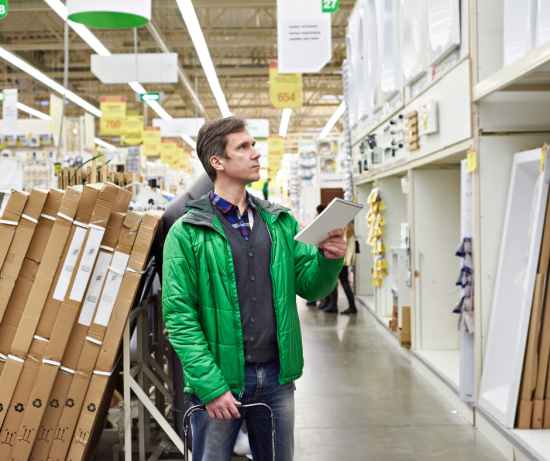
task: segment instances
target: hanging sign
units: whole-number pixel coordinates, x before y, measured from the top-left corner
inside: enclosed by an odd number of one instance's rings
[[[121,137],[121,141],[123,145],[128,145],[133,146],[141,144],[143,140],[143,125],[144,121],[143,116],[126,116],[125,121],[125,129],[124,133]]]
[[[102,136],[118,136],[124,134],[124,125],[126,114],[126,96],[101,96],[100,101],[100,109],[102,113],[100,120],[100,132]]]
[[[8,4],[7,0],[0,0],[0,19],[2,19],[6,17],[8,13]]]
[[[171,167],[178,164],[177,151],[176,151],[178,146],[175,142],[171,141],[163,141],[161,144],[161,163],[165,163]]]
[[[340,7],[340,3],[339,0],[321,0],[322,2],[322,12],[325,13],[334,13],[338,11]]]
[[[278,65],[277,61],[271,61],[269,70],[270,86],[270,107],[278,109],[289,108],[294,109],[302,107],[302,74],[297,73],[287,74],[280,74],[278,70]]]
[[[318,73],[332,58],[331,15],[323,12],[321,0],[277,0],[277,28],[279,73]]]
[[[161,147],[162,143],[161,138],[160,128],[154,127],[144,127],[143,132],[143,141],[142,154],[146,156],[157,156],[161,154]]]
[[[49,116],[51,117],[50,122],[50,134],[57,136],[59,136],[62,127],[63,105],[63,101],[64,100],[53,94],[50,94]],[[96,145],[93,143],[92,148]]]
[[[4,135],[7,135],[15,137],[17,136],[17,127],[18,111],[17,107],[18,97],[18,89],[7,89],[3,91],[3,123]]]
[[[151,18],[151,0],[96,0],[92,1],[86,0],[67,0],[68,19],[74,22],[82,24],[91,27],[114,29],[121,29],[139,27],[148,23]]]
[[[282,160],[284,152],[284,138],[277,136],[272,136],[268,138],[268,178],[273,179],[276,177],[281,165]]]
[[[467,153],[467,172],[471,173],[477,170],[477,162],[476,153],[475,149],[469,149]]]

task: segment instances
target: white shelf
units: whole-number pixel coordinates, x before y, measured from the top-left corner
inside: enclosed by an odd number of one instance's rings
[[[535,451],[538,455],[547,460],[550,459],[550,430],[523,430],[515,429],[510,431]]]
[[[526,89],[530,86],[534,89],[544,87],[550,88],[550,41],[531,51],[519,59],[507,66],[499,70],[474,86],[473,93],[473,102],[479,101],[493,93],[507,89],[513,85],[517,89]]]
[[[437,370],[458,388],[460,383],[460,350],[416,350],[415,353],[431,365]]]

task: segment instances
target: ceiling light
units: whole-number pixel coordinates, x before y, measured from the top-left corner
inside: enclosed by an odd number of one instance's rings
[[[279,132],[279,136],[284,137],[286,136],[290,118],[292,111],[292,109],[287,108],[283,109],[283,110]]]
[[[339,95],[337,96],[339,100],[344,100],[345,96],[343,95]]]
[[[231,115],[224,94],[222,90],[213,64],[198,20],[191,0],[177,0],[178,5],[202,66],[223,117],[227,117]]]
[[[104,56],[108,56],[112,54],[105,47],[84,25],[68,20],[68,25],[98,54]],[[59,0],[45,0],[46,3],[60,16],[63,21],[67,20],[67,7]]]
[[[337,99],[336,95],[328,95],[326,94],[322,96],[322,99],[327,100],[335,100]]]
[[[16,105],[17,109],[30,114],[36,117],[46,121],[50,121],[51,117],[48,115],[44,113],[27,106],[17,101]]]
[[[101,111],[75,94],[70,91],[65,89],[64,87],[47,76],[15,55],[5,50],[4,48],[0,47],[0,57],[7,61],[21,70],[25,72],[47,86],[61,94],[65,94],[66,98],[72,101],[89,112],[98,117],[101,117]]]
[[[157,101],[147,101],[147,104],[164,120],[172,120],[172,118],[160,105]]]
[[[98,138],[94,138],[93,140],[95,144],[106,148],[110,150],[116,150],[116,147]]]
[[[322,132],[320,133],[319,138],[325,138],[330,132],[336,123],[343,114],[346,108],[346,104],[344,100],[338,107],[327,123]]]
[[[181,136],[186,143],[194,149],[196,150],[196,142],[187,134],[185,134]]]
[[[140,83],[136,82],[129,82],[129,85],[136,93],[140,94],[144,94],[148,93],[146,91]]]

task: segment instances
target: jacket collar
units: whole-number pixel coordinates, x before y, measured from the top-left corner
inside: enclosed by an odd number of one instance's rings
[[[210,199],[210,192],[197,200],[188,201],[184,210],[183,223],[192,225],[209,227],[220,233],[223,233],[220,225],[215,214],[214,207]],[[290,210],[288,208],[263,200],[253,196],[252,198],[256,206],[263,212],[264,217],[271,217],[269,225],[273,223],[281,212]]]

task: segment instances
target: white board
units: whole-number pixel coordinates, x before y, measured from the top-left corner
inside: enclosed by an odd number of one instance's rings
[[[513,428],[515,417],[533,297],[548,191],[550,172],[547,157],[545,171],[540,173],[540,164],[541,148],[516,154],[513,163],[495,288],[479,397],[479,405],[507,428]]]
[[[96,54],[91,55],[91,71],[103,84],[117,84],[133,82],[148,83],[178,83],[178,57],[177,53],[139,53],[137,54],[114,54],[107,56],[96,55]]]
[[[430,62],[433,66],[438,63],[460,45],[460,17],[459,0],[427,0],[427,32],[430,58]]]

